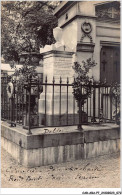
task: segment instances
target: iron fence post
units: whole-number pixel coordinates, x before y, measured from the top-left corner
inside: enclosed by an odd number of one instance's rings
[[[78,107],[79,105],[79,119],[78,130],[83,131],[82,124],[82,108],[81,101],[83,100],[79,100],[78,105],[79,103]]]
[[[14,95],[14,91],[12,97],[10,99],[10,117],[11,123],[10,121],[11,127],[12,127],[16,126],[14,122],[14,104],[13,106],[14,102],[13,103],[14,100],[13,95]],[[12,84],[13,84],[13,88],[15,88],[13,80],[11,80]]]
[[[68,124],[68,90],[69,78],[67,76],[67,126]]]
[[[117,125],[117,96],[116,94],[115,100],[115,122]],[[116,92],[117,94],[117,86],[116,88]]]
[[[52,106],[52,123],[54,127],[54,88],[55,78],[53,76],[53,93]]]
[[[10,124],[12,124],[10,126],[12,127],[13,126],[12,119],[12,111],[13,113],[12,104],[12,98],[10,98],[10,111],[11,109],[10,116],[10,122],[11,120]]]
[[[31,130],[30,127],[31,129],[30,122],[31,122],[30,119],[30,113],[31,115],[30,110],[30,105],[31,91],[31,81],[29,77],[28,90],[29,95],[28,106],[28,130],[27,134],[29,135],[32,134]]]
[[[78,101],[79,113],[79,119],[78,130],[83,131],[82,124],[82,105],[81,104],[83,99],[81,99]],[[82,86],[80,86],[81,92],[81,98],[82,96]]]
[[[96,122],[95,115],[96,117],[95,109],[96,111],[96,104],[95,106],[96,100],[96,96],[95,98],[96,91],[96,87],[94,82],[93,93],[93,120],[92,121],[93,123]]]

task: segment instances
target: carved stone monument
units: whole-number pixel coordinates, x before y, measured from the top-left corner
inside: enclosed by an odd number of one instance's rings
[[[47,76],[47,83],[52,83],[55,78],[55,83],[59,83],[61,82],[65,84],[67,83],[67,77],[69,78],[68,82],[71,83],[73,82],[73,78],[74,72],[72,67],[73,65],[73,52],[70,48],[66,47],[63,43],[62,36],[62,29],[58,27],[53,30],[53,34],[56,41],[56,43],[51,45],[47,45],[42,49],[40,49],[40,52],[43,56],[43,81],[45,84],[45,79]],[[59,86],[55,86],[55,88],[54,89],[52,85],[50,86],[46,86],[46,103],[45,100],[45,87],[43,87],[43,92],[40,96],[39,105],[40,123],[41,125],[46,124],[46,126],[50,126],[55,125],[53,126],[59,125],[62,123],[63,125],[68,124],[66,123],[71,124],[72,118],[71,120],[70,114],[73,115],[73,100],[72,87],[68,87],[68,99],[67,96],[67,86],[61,86],[61,90]],[[68,111],[68,118],[69,116],[68,122],[66,121],[67,113]],[[59,116],[60,118],[60,124],[58,122]],[[59,80],[61,76],[62,80]],[[76,112],[77,114],[77,109]]]

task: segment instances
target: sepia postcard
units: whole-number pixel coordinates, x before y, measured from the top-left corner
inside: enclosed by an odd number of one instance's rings
[[[121,36],[120,32],[121,12],[121,1],[87,1],[83,0],[77,1],[30,1],[1,1],[1,193],[12,194],[28,193],[29,194],[62,194],[66,193],[71,194],[122,194],[120,183],[120,164],[121,160],[120,155],[121,148],[120,141],[121,137],[120,130],[120,110],[121,105],[120,96],[121,70],[120,65],[121,61],[120,50]]]

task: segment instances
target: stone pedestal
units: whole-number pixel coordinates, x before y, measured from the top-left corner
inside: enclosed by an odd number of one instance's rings
[[[69,83],[72,83],[73,79],[74,72],[72,68],[73,64],[73,60],[72,58],[73,52],[64,51],[56,50],[52,50],[50,51],[49,51],[42,53],[43,57],[43,71],[44,81],[45,83],[45,78],[47,75],[47,81],[48,83],[53,81],[53,76],[55,79],[55,83],[59,83],[60,76],[62,79],[62,83],[66,83],[67,79],[68,76],[69,80]]]
[[[74,99],[72,92],[73,92],[72,86],[67,87],[67,76],[68,78],[68,83],[72,84],[73,80],[74,71],[72,67],[73,65],[73,57],[72,59],[73,52],[66,51],[62,51],[59,49],[55,50],[53,50],[47,51],[42,53],[43,57],[43,81],[45,84],[45,79],[47,75],[47,84],[51,84],[52,85],[43,86],[43,93],[40,94],[39,107],[40,125],[53,126],[67,125],[78,124],[78,121],[77,104]],[[61,84],[66,84],[64,85],[58,85],[56,86],[55,84]],[[53,86],[53,78],[55,81],[55,83]],[[61,81],[60,79],[61,76]]]

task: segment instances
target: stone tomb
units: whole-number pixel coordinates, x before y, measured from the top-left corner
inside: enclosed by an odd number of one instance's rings
[[[45,88],[44,86],[43,88],[43,92],[40,96],[39,105],[39,111],[40,121],[41,125],[46,124],[46,126],[50,126],[55,125],[53,126],[65,125],[69,125],[73,124],[73,117],[77,124],[78,122],[77,105],[75,101],[74,100],[72,92],[72,86],[68,87],[68,98],[67,95],[67,86],[61,86],[61,97],[60,94],[60,86],[54,86],[54,94],[53,91],[53,86],[52,85],[46,87],[46,92],[47,90],[46,97],[46,123],[45,120]],[[64,51],[56,50],[52,50],[44,53],[43,54],[43,75],[44,79],[43,82],[45,82],[46,75],[47,77],[47,83],[51,83],[53,82],[53,78],[55,79],[55,83],[58,84],[60,83],[60,76],[61,78],[61,83],[63,84],[67,84],[67,76],[68,78],[69,83],[73,83],[73,75],[74,73],[72,67],[73,64],[72,59],[73,52]],[[75,106],[75,110],[73,110],[73,105]],[[68,112],[68,120],[67,118],[67,114]],[[67,112],[67,107],[68,107],[68,111]],[[54,105],[54,109],[53,111],[53,107]],[[67,102],[68,99],[68,104]],[[60,121],[59,119],[60,116]]]
[[[75,101],[72,93],[73,91],[72,86],[68,87],[68,97],[67,94],[67,86],[55,86],[53,92],[53,87],[52,85],[50,86],[46,86],[46,90],[44,85],[43,87],[43,92],[40,96],[39,105],[39,109],[40,125],[53,126],[67,125],[78,124],[78,110],[76,101]],[[55,83],[58,84],[60,83],[60,76],[61,78],[61,83],[63,84],[67,84],[67,76],[68,78],[68,83],[72,84],[74,77],[74,71],[72,67],[73,65],[73,56],[74,52],[63,44],[62,35],[62,29],[58,27],[53,30],[54,36],[56,40],[56,43],[51,45],[47,45],[43,48],[45,49],[40,49],[40,52],[43,56],[43,81],[45,84],[45,80],[47,76],[47,83],[51,83],[53,82],[53,78],[55,79]],[[46,103],[45,100],[45,90],[47,91],[46,96]],[[61,94],[60,96],[60,92],[61,90]]]

